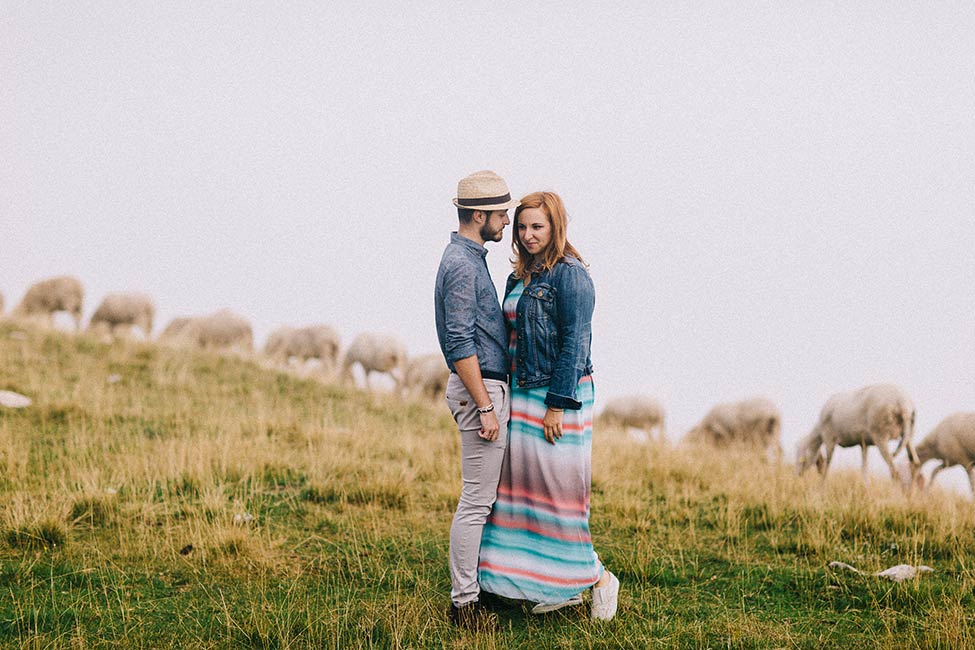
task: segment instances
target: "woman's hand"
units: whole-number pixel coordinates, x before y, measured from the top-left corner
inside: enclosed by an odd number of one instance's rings
[[[553,444],[562,437],[563,433],[562,427],[563,413],[562,409],[554,409],[548,406],[543,422],[543,426],[545,438],[549,443]]]

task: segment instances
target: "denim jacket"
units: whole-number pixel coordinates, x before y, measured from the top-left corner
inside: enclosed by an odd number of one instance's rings
[[[508,340],[504,316],[485,259],[487,251],[483,246],[454,232],[443,254],[436,279],[435,292],[435,316],[437,333],[442,352],[450,370],[454,373],[456,361],[476,355],[483,376],[506,380],[509,367],[507,348]]]
[[[579,378],[592,373],[590,353],[591,341],[591,324],[595,298],[594,285],[586,268],[577,258],[565,257],[552,270],[533,274],[516,307],[517,359],[517,377],[513,378],[520,388],[550,387],[544,402],[549,406],[577,410],[583,405],[575,398]],[[512,273],[507,280],[505,298],[519,280]]]

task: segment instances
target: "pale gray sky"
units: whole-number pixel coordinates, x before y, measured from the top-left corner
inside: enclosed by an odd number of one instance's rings
[[[399,332],[412,352],[436,351],[431,289],[439,256],[456,221],[451,201],[459,177],[486,167],[505,175],[515,195],[544,188],[561,193],[571,214],[570,237],[590,263],[597,289],[594,353],[598,398],[645,391],[661,398],[670,412],[670,437],[677,439],[714,403],[764,393],[781,405],[787,449],[811,427],[827,395],[874,381],[900,382],[917,401],[919,438],[950,411],[975,409],[975,6],[967,2],[631,2],[608,7],[550,2],[436,3],[49,3],[0,1],[0,290],[12,306],[35,279],[73,273],[87,286],[86,316],[108,290],[145,290],[158,301],[159,328],[173,316],[229,307],[251,318],[260,341],[277,324],[331,322],[347,340],[364,330]],[[508,271],[509,238],[488,256],[499,287]]]

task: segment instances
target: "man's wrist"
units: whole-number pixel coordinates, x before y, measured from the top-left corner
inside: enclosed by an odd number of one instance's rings
[[[493,412],[494,410],[494,406],[493,401],[484,407],[477,407],[477,412],[482,415]]]

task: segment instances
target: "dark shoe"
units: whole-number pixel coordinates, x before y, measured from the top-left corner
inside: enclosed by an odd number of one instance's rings
[[[493,632],[500,629],[497,615],[489,611],[477,600],[459,607],[451,603],[448,613],[449,620],[457,626],[469,630],[481,632]]]

